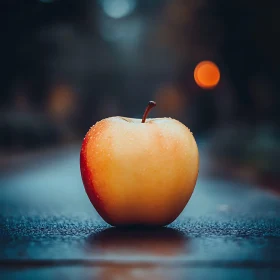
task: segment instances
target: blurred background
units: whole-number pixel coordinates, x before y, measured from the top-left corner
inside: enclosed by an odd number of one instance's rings
[[[203,150],[201,156],[209,158],[206,174],[210,176],[225,176],[240,180],[252,182],[275,191],[280,191],[279,137],[280,109],[279,83],[280,43],[278,39],[280,28],[277,1],[269,0],[262,2],[250,0],[151,0],[9,0],[2,3],[1,7],[3,24],[1,58],[0,131],[0,170],[13,169],[19,164],[31,162],[32,154],[38,160],[38,153],[48,153],[50,149],[80,144],[89,127],[102,118],[118,115],[141,118],[148,101],[155,99],[157,106],[151,114],[152,117],[172,117],[178,119],[191,129]],[[215,73],[211,70],[195,75],[196,66],[203,61],[213,61]]]

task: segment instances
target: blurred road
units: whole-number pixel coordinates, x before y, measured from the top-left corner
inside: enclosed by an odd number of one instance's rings
[[[88,200],[81,181],[79,169],[79,147],[72,147],[65,150],[55,151],[36,160],[23,168],[2,172],[0,179],[0,279],[153,279],[280,279],[280,198],[262,190],[235,182],[208,178],[203,176],[203,167],[194,193],[188,205],[178,219],[168,227],[155,230],[136,229],[132,230],[121,230],[109,227],[98,215]],[[202,166],[206,159],[201,152]]]

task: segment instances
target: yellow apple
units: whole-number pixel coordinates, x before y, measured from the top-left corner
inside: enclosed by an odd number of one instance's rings
[[[188,202],[193,192],[197,179],[199,167],[199,155],[196,141],[188,128],[177,120],[169,118],[162,118],[146,119],[149,112],[156,102],[150,101],[142,120],[117,116],[103,119],[90,128],[83,141],[80,156],[81,175],[86,192],[93,205],[102,218],[111,225],[120,226],[134,225],[157,226],[167,225],[177,218]]]

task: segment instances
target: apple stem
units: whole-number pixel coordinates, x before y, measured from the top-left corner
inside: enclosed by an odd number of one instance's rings
[[[156,106],[156,102],[154,101],[149,101],[148,106],[147,106],[142,119],[142,123],[145,123],[147,117],[152,108]]]

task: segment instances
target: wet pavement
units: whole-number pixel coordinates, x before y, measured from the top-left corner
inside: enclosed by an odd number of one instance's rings
[[[0,174],[0,279],[280,279],[280,197],[252,186],[222,179],[212,179],[205,177],[202,170],[194,194],[184,211],[176,221],[166,228],[152,229],[119,229],[108,226],[98,215],[90,203],[83,188],[79,171],[79,146],[52,154],[14,172],[10,171]]]

